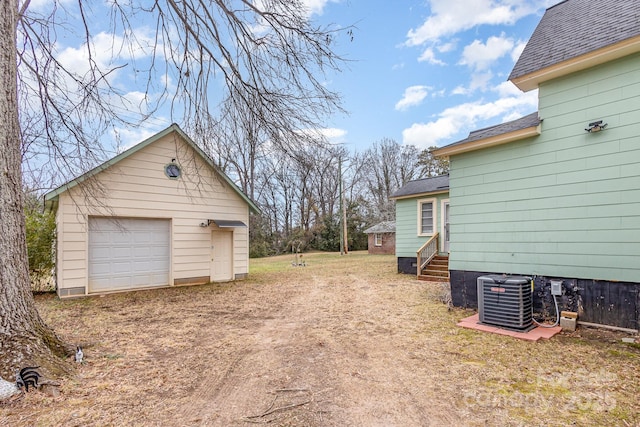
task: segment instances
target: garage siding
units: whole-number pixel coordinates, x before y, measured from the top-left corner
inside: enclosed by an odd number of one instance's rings
[[[127,157],[94,176],[95,182],[84,182],[59,195],[57,219],[59,237],[57,283],[59,289],[78,289],[87,287],[89,277],[88,260],[89,245],[88,217],[109,217],[159,219],[170,220],[171,253],[170,284],[175,282],[188,283],[190,278],[210,276],[210,262],[211,231],[216,229],[215,225],[200,227],[201,223],[211,219],[239,220],[249,224],[249,206],[177,133],[170,133]],[[234,276],[242,276],[248,274],[248,234],[246,228],[234,229]],[[173,160],[182,168],[182,176],[176,180],[168,178],[164,173],[164,167]],[[89,186],[96,189],[87,191]]]

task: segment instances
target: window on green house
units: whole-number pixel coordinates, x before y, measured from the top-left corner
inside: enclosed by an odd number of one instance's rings
[[[434,205],[433,201],[425,201],[420,203],[420,227],[419,225],[420,234],[433,234],[434,230]]]

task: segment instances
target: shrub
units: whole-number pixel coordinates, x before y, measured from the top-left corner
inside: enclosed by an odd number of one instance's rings
[[[55,263],[55,253],[54,249],[55,237],[55,217],[53,212],[43,212],[40,206],[31,206],[27,205],[25,208],[26,230],[26,235],[30,277],[33,290],[38,292],[54,290],[53,270]]]

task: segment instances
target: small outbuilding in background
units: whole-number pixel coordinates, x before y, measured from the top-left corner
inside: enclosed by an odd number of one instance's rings
[[[368,236],[368,254],[395,254],[395,240],[396,228],[395,221],[384,221],[371,227],[364,231]]]

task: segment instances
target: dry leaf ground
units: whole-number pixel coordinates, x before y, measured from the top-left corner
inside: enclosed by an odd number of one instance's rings
[[[457,321],[473,312],[449,308],[442,303],[445,286],[420,282],[413,277],[396,274],[395,257],[354,253],[341,257],[336,254],[305,254],[307,267],[293,267],[291,255],[251,261],[250,279],[234,283],[152,290],[63,301],[49,295],[36,298],[39,309],[45,318],[68,342],[84,344],[85,363],[74,367],[76,376],[62,381],[61,394],[57,397],[31,392],[20,401],[0,406],[0,425],[65,426],[245,426],[260,424],[275,426],[605,426],[640,426],[640,350],[637,345],[621,343],[622,334],[582,328],[575,333],[559,335],[548,341],[533,343],[456,327]]]

